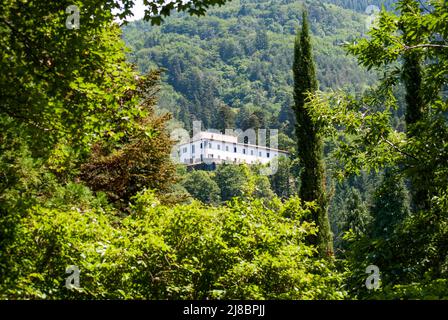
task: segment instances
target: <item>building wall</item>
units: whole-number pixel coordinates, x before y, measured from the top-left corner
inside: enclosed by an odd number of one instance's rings
[[[194,164],[204,162],[213,163],[211,162],[220,163],[224,162],[231,163],[243,163],[252,164],[259,163],[266,164],[276,157],[280,154],[287,155],[287,153],[279,150],[259,146],[237,143],[236,137],[214,134],[206,133],[209,135],[197,135],[192,142],[180,146],[179,151],[179,158],[181,163],[188,164]]]

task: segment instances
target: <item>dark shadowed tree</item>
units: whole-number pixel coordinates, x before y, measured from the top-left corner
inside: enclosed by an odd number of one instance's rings
[[[215,181],[211,177],[209,172],[199,170],[197,171],[193,171],[187,174],[185,178],[183,179],[182,184],[192,197],[203,202],[207,204],[219,204],[221,198],[220,195],[221,191],[219,187]]]
[[[402,178],[394,173],[391,169],[386,169],[381,182],[374,194],[371,211],[373,221],[371,231],[373,239],[378,237],[387,238],[392,234],[397,225],[409,215],[409,197],[406,187]]]
[[[245,174],[242,166],[230,165],[223,165],[218,167],[214,179],[218,185],[221,191],[221,197],[222,201],[226,201],[230,200],[234,197],[240,197],[244,195],[248,178]]]
[[[171,116],[168,114],[157,116],[154,109],[160,72],[154,72],[141,79],[137,89],[128,95],[133,96],[138,96],[142,101],[140,106],[148,111],[143,118],[138,119],[138,124],[135,130],[127,136],[123,137],[120,144],[110,143],[106,138],[94,146],[89,160],[81,166],[79,176],[92,190],[105,192],[112,201],[126,205],[132,196],[144,189],[153,189],[160,193],[166,193],[176,180],[175,167],[170,158],[171,149],[174,143],[170,138],[166,125]]]
[[[214,123],[214,129],[220,130],[221,132],[225,132],[226,129],[235,129],[235,125],[236,115],[234,111],[228,106],[224,104],[220,104],[217,111],[216,116]]]
[[[419,51],[411,50],[403,54],[403,63],[402,78],[406,91],[405,99],[406,101],[406,118],[407,136],[411,138],[419,135],[419,128],[418,123],[423,120],[425,109],[424,93],[422,87],[423,83],[422,65],[422,57]],[[411,185],[413,206],[417,210],[427,210],[430,206],[430,193],[428,189],[428,185],[430,178],[429,173],[416,170],[415,174],[411,175]],[[403,33],[403,38],[405,45],[410,46],[417,44],[421,39],[408,31],[411,26],[401,21],[400,28]],[[415,0],[405,0],[400,6],[402,14],[411,15],[415,12],[421,12],[420,3]]]

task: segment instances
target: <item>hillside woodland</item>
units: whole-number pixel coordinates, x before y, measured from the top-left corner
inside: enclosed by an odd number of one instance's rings
[[[355,1],[351,0],[196,0],[194,5],[177,0],[161,6],[150,0],[144,20],[124,23],[131,13],[132,1],[102,0],[67,1],[5,0],[0,15],[0,299],[438,299],[448,299],[448,4],[442,0]],[[174,162],[170,155],[177,142],[171,136],[174,129],[190,130],[197,119],[205,129],[278,129],[279,146],[291,155],[279,159],[277,173],[267,176],[262,165],[219,165],[215,171],[190,170]],[[66,24],[70,4],[79,7],[80,27]],[[80,270],[79,284],[66,282],[73,269]]]

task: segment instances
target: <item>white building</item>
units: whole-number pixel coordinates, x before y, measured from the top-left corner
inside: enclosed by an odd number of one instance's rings
[[[210,132],[200,132],[193,137],[188,143],[181,144],[178,151],[179,161],[184,164],[191,165],[206,163],[214,163],[218,164],[225,163],[232,163],[241,164],[239,163],[253,164],[257,163],[266,164],[280,155],[288,156],[288,152],[268,147],[245,143],[238,143],[238,137],[234,136]]]

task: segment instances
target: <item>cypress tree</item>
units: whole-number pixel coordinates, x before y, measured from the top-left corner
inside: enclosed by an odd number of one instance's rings
[[[318,207],[312,211],[312,218],[320,230],[317,235],[310,238],[311,243],[316,245],[322,255],[333,255],[333,249],[332,238],[328,216],[328,201],[326,191],[325,166],[323,160],[323,142],[317,126],[312,120],[308,111],[305,107],[307,100],[307,94],[315,92],[318,88],[315,66],[312,54],[311,37],[310,39],[307,13],[304,11],[301,31],[298,32],[295,42],[293,71],[294,75],[294,96],[295,104],[294,109],[296,116],[296,132],[298,143],[298,153],[301,163],[302,170],[300,175],[301,183],[299,194],[303,201],[316,201]]]
[[[424,109],[424,101],[422,96],[421,83],[422,85],[421,64],[421,59],[418,53],[412,52],[405,55],[403,65],[402,78],[406,92],[406,133],[409,138],[418,137],[419,133],[419,127],[415,126],[423,119]],[[426,210],[430,209],[430,195],[429,188],[431,181],[430,172],[425,172],[426,170],[419,169],[419,164],[416,165],[414,170],[410,172],[411,189],[413,206],[415,210]]]
[[[406,92],[405,101],[406,99],[406,123],[408,127],[408,135],[412,135],[412,125],[423,119],[424,100],[423,100],[421,87],[422,81],[421,59],[419,54],[416,51],[405,54],[404,59],[402,77]]]

